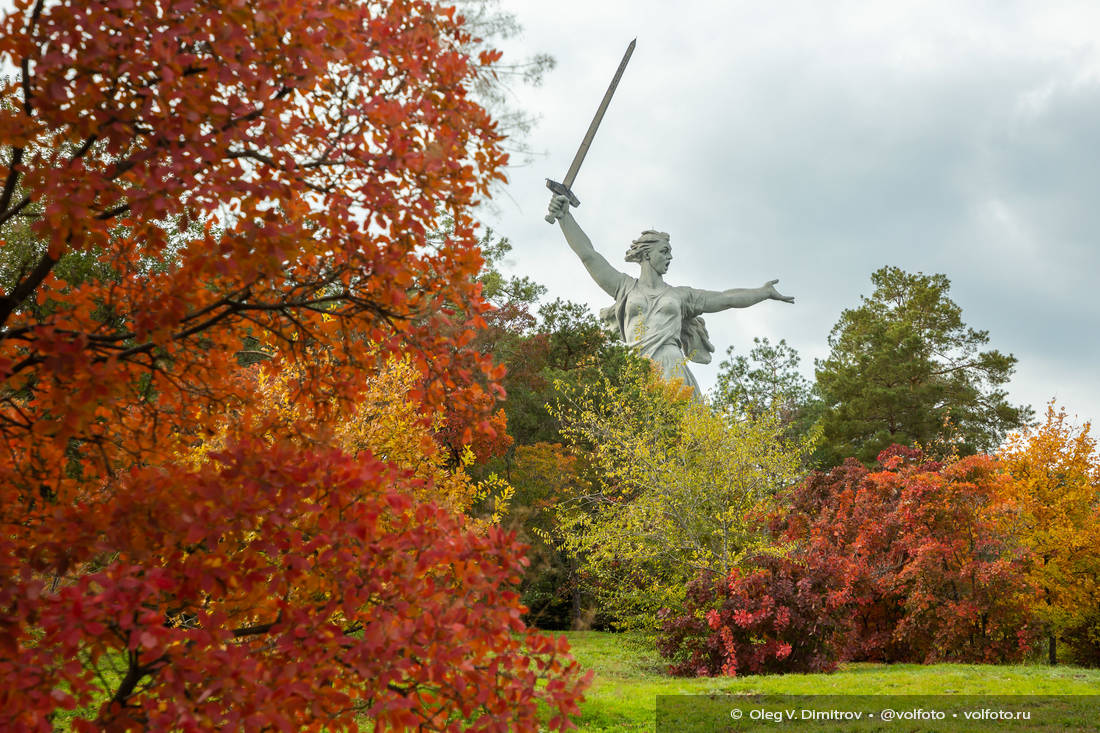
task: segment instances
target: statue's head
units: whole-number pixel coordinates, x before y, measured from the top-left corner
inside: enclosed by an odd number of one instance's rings
[[[651,230],[644,230],[638,239],[633,241],[625,256],[626,261],[640,263],[648,261],[659,274],[665,274],[672,258],[671,253],[670,238],[668,233]]]

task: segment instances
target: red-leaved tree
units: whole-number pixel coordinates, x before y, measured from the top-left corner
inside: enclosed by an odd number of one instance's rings
[[[988,456],[972,456],[944,464],[925,460],[921,452],[896,445],[880,453],[878,471],[870,471],[853,460],[827,473],[814,473],[792,490],[790,513],[773,526],[786,539],[800,543],[800,555],[810,567],[824,563],[839,564],[838,579],[850,611],[850,624],[841,638],[842,659],[931,662],[945,660],[979,662],[1014,661],[1027,652],[1037,630],[1027,604],[1026,553],[1001,529],[1006,483],[1013,480]]]
[[[896,513],[900,492],[895,484],[871,481],[868,469],[853,458],[827,472],[815,471],[790,490],[790,512],[773,519],[773,531],[783,538],[799,543],[799,552],[809,564],[831,566],[837,592],[847,611],[847,622],[837,640],[838,653],[841,659],[859,661],[902,661],[911,659],[911,652],[905,640],[896,638],[895,631],[904,614],[904,588],[896,581],[906,558],[898,543],[903,531]]]
[[[454,11],[425,0],[106,0],[18,0],[0,24],[0,55],[19,71],[0,91],[0,276],[0,429],[7,447],[0,459],[0,729],[48,730],[59,709],[80,707],[83,729],[351,729],[357,726],[508,729],[535,725],[538,697],[551,705],[551,727],[566,725],[584,682],[560,644],[521,631],[515,585],[524,558],[513,539],[497,531],[474,533],[461,518],[412,499],[412,474],[367,454],[351,457],[332,449],[330,419],[355,402],[383,354],[404,355],[420,370],[420,385],[409,396],[431,413],[444,405],[467,439],[491,435],[499,372],[486,357],[462,347],[473,339],[486,307],[475,281],[481,262],[470,210],[506,162],[494,123],[468,92],[475,75],[490,73],[496,52],[469,53],[478,46]],[[300,420],[271,419],[240,363],[242,349],[277,354],[271,368],[293,363]],[[198,461],[194,449],[216,433],[227,448]]]
[[[879,455],[877,472],[852,459],[829,472],[814,472],[787,492],[785,510],[771,520],[771,530],[778,540],[793,547],[788,557],[757,557],[725,579],[700,578],[689,590],[685,607],[665,613],[659,646],[675,673],[703,675],[831,670],[836,661],[1017,662],[1029,651],[1039,629],[1029,604],[1034,591],[1027,578],[1028,554],[1005,529],[1012,478],[989,456],[973,456],[945,463],[926,461],[920,451],[894,445]]]

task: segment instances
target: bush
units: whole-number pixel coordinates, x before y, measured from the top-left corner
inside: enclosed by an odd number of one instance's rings
[[[991,663],[1019,661],[1029,650],[1038,630],[1026,600],[1034,594],[1026,576],[1027,554],[1003,528],[1003,514],[1011,509],[999,501],[1011,479],[988,456],[972,456],[947,463],[927,462],[919,451],[896,446],[880,453],[878,470],[871,472],[853,460],[827,473],[816,472],[793,489],[788,501],[793,510],[773,523],[772,530],[784,540],[797,543],[805,564],[834,567],[849,608],[841,658],[846,660],[926,663],[940,661]]]
[[[844,625],[847,598],[838,586],[836,568],[826,563],[804,564],[790,558],[757,556],[746,571],[733,571],[727,578],[699,577],[689,584],[684,608],[680,614],[663,613],[657,650],[670,661],[669,673],[684,676],[704,676],[801,672],[826,672],[835,669],[839,653],[837,638]]]
[[[1028,653],[1039,629],[1027,602],[1034,594],[1026,575],[1028,555],[1003,528],[1005,484],[1012,480],[987,456],[973,456],[944,463],[926,461],[920,451],[896,446],[880,454],[878,470],[871,471],[853,460],[827,473],[815,472],[791,490],[785,501],[790,510],[773,518],[769,528],[776,539],[795,548],[788,557],[759,556],[725,578],[713,574],[690,583],[681,609],[663,612],[658,647],[675,675],[700,675],[829,671],[841,660],[1002,663],[1019,661]],[[1081,659],[1096,659],[1100,640],[1100,624],[1086,625],[1072,638]]]

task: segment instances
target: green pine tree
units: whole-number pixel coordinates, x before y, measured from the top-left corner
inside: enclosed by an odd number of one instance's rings
[[[948,297],[950,282],[945,275],[910,274],[896,267],[883,267],[871,275],[876,290],[856,308],[845,310],[829,336],[830,356],[816,363],[817,389],[825,402],[823,459],[834,466],[851,455],[868,464],[889,444],[920,445],[926,449],[956,451],[961,456],[993,450],[1010,430],[1026,425],[1033,413],[1030,407],[1010,404],[1003,386],[1009,381],[1017,360],[1010,354],[983,349],[989,342],[988,333],[964,325],[961,308]]]

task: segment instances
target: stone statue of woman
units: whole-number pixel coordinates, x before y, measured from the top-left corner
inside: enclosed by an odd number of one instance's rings
[[[669,234],[646,229],[627,251],[625,261],[640,263],[640,278],[634,278],[615,269],[594,247],[571,213],[569,198],[555,194],[549,205],[549,214],[558,220],[566,240],[598,286],[615,299],[614,305],[601,311],[601,317],[618,332],[622,339],[644,356],[659,364],[667,381],[680,380],[693,389],[697,397],[702,396],[697,382],[686,366],[686,360],[709,364],[714,347],[709,340],[701,314],[751,306],[765,300],[777,300],[793,304],[794,298],[781,295],[774,287],[778,280],[771,280],[761,287],[713,291],[667,285],[663,278],[672,259]]]

